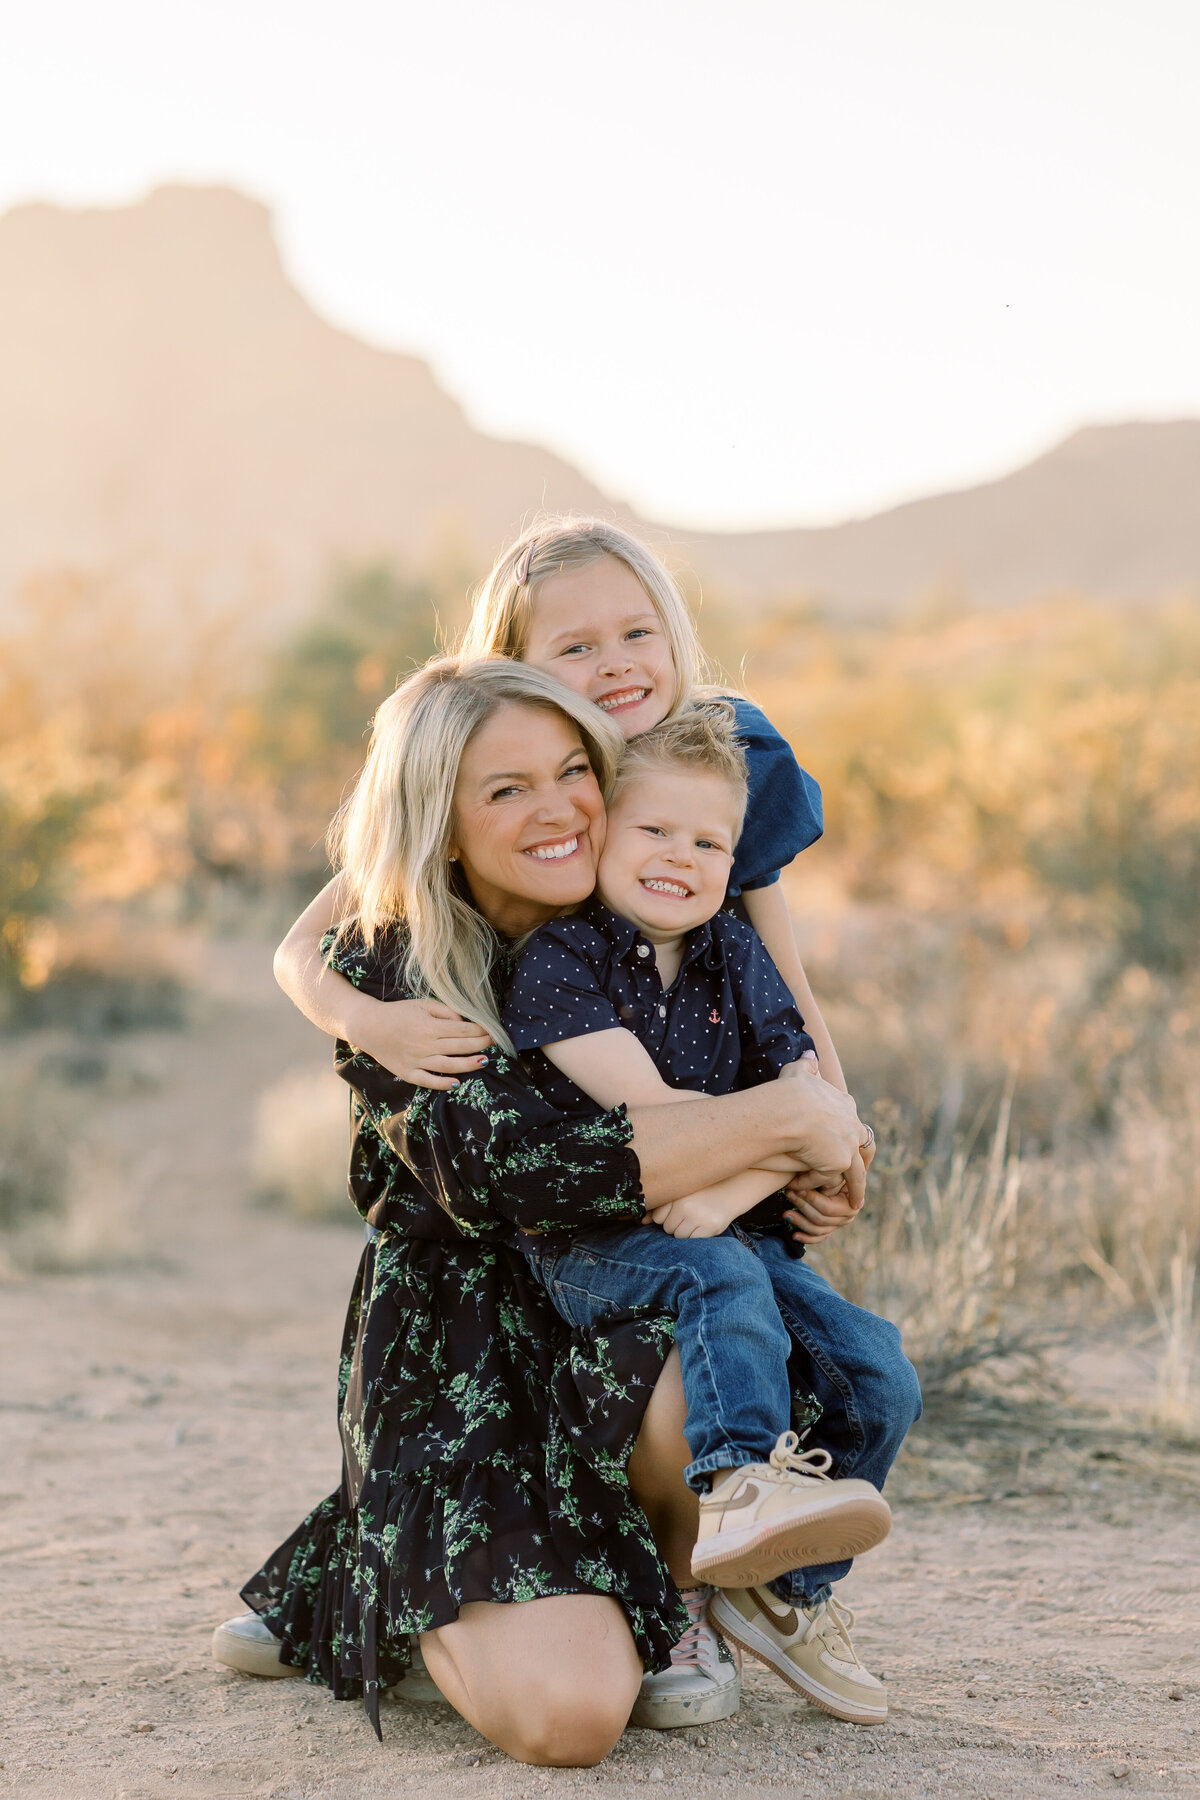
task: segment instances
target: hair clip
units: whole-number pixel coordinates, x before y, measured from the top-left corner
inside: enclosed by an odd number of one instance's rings
[[[530,563],[535,543],[531,540],[518,560],[514,571],[516,583],[518,588],[524,587],[528,583]]]

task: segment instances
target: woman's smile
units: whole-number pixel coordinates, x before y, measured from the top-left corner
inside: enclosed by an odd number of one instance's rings
[[[498,707],[475,732],[462,755],[455,790],[452,853],[459,861],[475,904],[496,930],[515,937],[587,897],[594,886],[597,859],[604,840],[605,818],[603,799],[577,727],[557,710],[512,702]]]
[[[577,835],[551,842],[542,842],[526,848],[524,853],[541,861],[562,860],[577,853],[579,846],[579,839]]]

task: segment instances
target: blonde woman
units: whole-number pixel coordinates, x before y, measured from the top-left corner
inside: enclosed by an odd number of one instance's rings
[[[491,1043],[479,1071],[446,1090],[410,1087],[343,1040],[336,1063],[352,1091],[351,1194],[378,1236],[366,1246],[347,1321],[338,1401],[344,1456],[342,1481],[242,1591],[278,1644],[279,1667],[298,1667],[343,1698],[362,1693],[377,1731],[379,1690],[403,1678],[414,1633],[438,1688],[486,1736],[520,1761],[588,1765],[605,1756],[629,1719],[645,1666],[662,1667],[688,1622],[665,1563],[686,1565],[690,1547],[677,1376],[663,1374],[670,1332],[655,1319],[620,1323],[570,1355],[565,1329],[512,1238],[639,1220],[645,1209],[772,1158],[784,1173],[811,1166],[854,1170],[865,1133],[848,1098],[820,1081],[776,1083],[725,1098],[569,1119],[556,1114],[527,1083],[507,1051],[498,1004],[523,937],[591,892],[619,738],[593,708],[535,669],[500,661],[462,664],[447,658],[415,674],[381,707],[363,774],[338,828],[342,916],[331,962],[359,991],[389,1005],[429,999],[476,1025]]]

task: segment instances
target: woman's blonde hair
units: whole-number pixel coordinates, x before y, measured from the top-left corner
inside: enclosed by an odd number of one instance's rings
[[[353,791],[333,821],[329,835],[330,859],[342,876],[343,917],[338,937],[355,929],[370,948],[380,933],[403,922],[406,935],[404,970],[408,983],[482,1025],[504,1048],[511,1048],[499,1020],[490,980],[497,937],[465,893],[457,891],[449,852],[454,831],[454,791],[462,754],[476,731],[501,705],[515,704],[558,713],[576,725],[604,797],[610,793],[622,744],[619,732],[596,707],[541,671],[508,659],[471,660],[449,657],[433,660],[407,678],[377,710],[366,760]]]
[[[587,517],[556,516],[531,527],[502,553],[473,599],[471,618],[459,650],[464,657],[479,658],[502,656],[522,660],[525,654],[533,605],[541,584],[550,576],[585,567],[607,556],[621,563],[637,578],[661,621],[676,676],[676,692],[667,718],[687,709],[705,676],[704,658],[693,617],[675,579],[657,557],[633,535],[614,524]]]

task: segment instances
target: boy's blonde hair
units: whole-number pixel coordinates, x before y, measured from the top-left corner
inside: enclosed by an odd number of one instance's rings
[[[740,836],[748,798],[748,764],[745,751],[736,736],[736,713],[729,701],[708,699],[695,703],[690,711],[667,719],[624,745],[612,792],[613,804],[632,782],[657,769],[675,769],[711,773],[726,781],[738,797],[734,842]]]
[[[676,677],[676,691],[668,718],[682,712],[690,705],[706,673],[696,625],[677,582],[658,558],[632,534],[611,523],[588,517],[556,516],[531,527],[501,554],[473,600],[471,617],[459,653],[472,659],[501,656],[520,660],[524,657],[533,605],[542,582],[554,575],[585,567],[607,556],[623,564],[638,580],[662,623]]]
[[[491,983],[496,935],[454,880],[450,849],[455,827],[454,792],[462,754],[476,731],[502,704],[511,703],[560,714],[576,726],[605,800],[611,791],[622,743],[619,732],[596,707],[541,671],[507,659],[471,661],[448,656],[432,661],[410,676],[378,707],[366,760],[353,791],[335,818],[329,832],[330,860],[341,871],[343,910],[339,939],[355,928],[370,948],[385,930],[403,923],[407,936],[404,970],[411,985],[480,1024],[502,1047],[512,1048],[500,1022]]]

